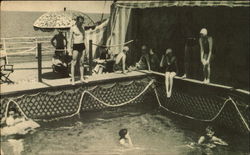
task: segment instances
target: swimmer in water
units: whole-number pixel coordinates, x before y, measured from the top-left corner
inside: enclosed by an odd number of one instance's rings
[[[18,123],[26,120],[24,119],[26,118],[21,117],[20,118],[16,112],[15,114],[15,110],[11,109],[8,114],[8,117],[7,118],[3,118],[1,122],[1,123],[5,123],[8,127],[13,126]]]
[[[34,121],[30,119],[26,119],[25,117],[19,115],[16,111],[16,109],[10,109],[10,111],[8,113],[8,117],[3,119],[2,122],[5,126],[6,127],[1,128],[1,135],[10,135],[21,134],[25,134],[34,129],[38,127],[40,127],[40,125],[35,122]]]
[[[205,136],[201,136],[198,141],[198,144],[204,146],[209,147],[207,148],[212,148],[216,147],[216,144],[219,145],[227,146],[228,144],[226,142],[219,138],[215,136],[214,137],[215,132],[211,126],[208,126],[206,129],[206,134]]]
[[[124,146],[127,147],[132,147],[133,145],[133,144],[128,131],[127,129],[121,129],[119,132],[120,140],[119,138],[119,143]]]

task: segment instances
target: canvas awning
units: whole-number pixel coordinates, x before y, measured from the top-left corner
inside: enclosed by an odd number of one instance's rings
[[[212,34],[215,40],[215,47],[217,51],[216,55],[219,65],[217,68],[221,67],[215,74],[224,74],[220,77],[228,76],[229,77],[238,74],[231,69],[226,73],[227,68],[224,67],[227,65],[234,64],[234,66],[249,66],[249,60],[247,60],[249,52],[249,13],[250,1],[230,1],[118,1],[112,4],[109,29],[109,38],[107,41],[107,45],[113,45],[125,43],[130,40],[135,40],[127,46],[131,49],[128,54],[128,60],[134,59],[134,62],[140,54],[140,50],[138,46],[143,43],[156,49],[157,54],[160,56],[168,45],[178,49],[174,50],[179,52],[180,59],[183,58],[184,45],[185,39],[188,29],[197,35],[199,35],[199,30],[204,27],[208,28],[209,33]],[[113,53],[117,53],[122,50],[122,46],[118,46],[110,48]],[[236,78],[242,81],[242,77],[249,77],[244,70],[247,70],[242,68],[242,72],[241,74],[245,76],[237,77]],[[227,64],[225,65],[220,64],[219,61],[227,56],[228,58],[222,62]],[[188,19],[192,18],[192,22]],[[240,54],[235,51],[240,51]],[[180,63],[184,62],[181,60]]]
[[[110,37],[107,42],[107,45],[121,44],[125,42],[125,38],[129,20],[130,22],[130,17],[131,9],[140,9],[151,8],[172,7],[248,7],[250,6],[250,2],[248,1],[118,1],[115,3],[113,3],[111,10],[110,32]],[[114,47],[111,49],[115,54],[122,50],[122,46],[117,46],[119,47]]]
[[[193,7],[197,6],[200,7],[215,7],[219,6],[234,7],[248,7],[250,6],[250,2],[248,1],[236,1],[230,0],[232,1],[119,1],[115,3],[116,8],[117,7],[132,8],[145,8],[164,7],[171,7],[175,6],[180,7],[186,6]]]

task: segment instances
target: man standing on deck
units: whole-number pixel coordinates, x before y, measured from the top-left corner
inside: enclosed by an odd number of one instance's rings
[[[70,30],[69,38],[68,51],[72,56],[71,69],[72,85],[76,84],[75,83],[75,68],[76,64],[80,59],[80,71],[81,81],[85,81],[83,76],[84,74],[84,66],[83,68],[84,62],[84,58],[86,49],[85,44],[86,46],[85,31],[83,23],[84,25],[84,17],[80,16],[79,15],[76,19],[76,24],[71,27]]]
[[[213,45],[213,41],[212,37],[207,35],[208,33],[207,29],[206,28],[202,28],[200,32],[200,36],[199,40],[201,56],[201,62],[203,66],[204,83],[209,83],[210,81],[210,62],[212,51]]]

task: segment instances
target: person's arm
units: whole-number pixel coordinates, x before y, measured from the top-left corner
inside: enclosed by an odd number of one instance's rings
[[[122,60],[122,67],[123,73],[125,73],[126,65],[126,55],[127,54],[123,53]]]
[[[212,141],[216,144],[220,145],[224,145],[227,146],[229,144],[227,143],[221,139],[217,137],[213,136],[212,139]]]
[[[72,49],[71,45],[72,45],[73,31],[71,27],[70,29],[69,36],[67,47],[68,45],[67,49],[69,54],[72,55]]]
[[[178,65],[176,57],[174,57],[174,61],[176,69],[176,75],[178,75],[179,71]]]
[[[63,34],[63,39],[65,43],[64,46],[64,48],[67,48],[68,43],[67,39]]]
[[[133,145],[132,141],[129,135],[128,139],[128,143],[131,148]]]
[[[164,56],[163,54],[160,62],[160,67],[163,67]]]
[[[54,42],[56,38],[56,34],[51,40],[51,43],[54,48],[56,48],[56,46]]]
[[[210,58],[211,58],[213,46],[213,41],[212,37],[210,37],[208,38],[209,50],[209,54],[207,60],[209,62],[210,62]]]
[[[145,58],[146,58],[146,62],[148,67],[149,72],[151,69],[149,57],[147,54]]]
[[[205,137],[203,136],[201,136],[198,141],[198,144],[202,144],[205,140]]]
[[[201,56],[200,59],[203,64],[204,59],[203,61],[203,58],[204,50],[201,38],[199,38],[200,52],[201,55],[199,56]]]
[[[85,50],[86,52],[84,53],[87,53],[87,48],[88,50],[87,46],[89,46],[89,43],[87,42],[86,35],[86,30],[84,26],[83,27],[84,34],[84,38]]]

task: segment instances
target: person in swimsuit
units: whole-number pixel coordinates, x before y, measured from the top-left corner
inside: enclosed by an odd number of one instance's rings
[[[126,46],[124,46],[122,50],[119,54],[115,56],[115,59],[114,70],[117,70],[121,68],[119,67],[121,62],[122,62],[122,73],[126,74],[125,73],[126,65],[126,55],[129,50],[130,49]]]
[[[206,28],[202,28],[200,32],[200,36],[199,41],[201,56],[201,62],[203,66],[204,83],[209,83],[210,81],[210,61],[212,52],[213,44],[213,39],[212,37],[207,35],[208,33],[207,29]]]
[[[197,64],[199,61],[199,57],[197,53],[199,49],[198,48],[199,45],[198,40],[195,36],[188,36],[186,39],[184,54],[184,76],[183,74],[182,78],[194,78],[197,72],[197,69],[196,71],[198,64]]]
[[[149,67],[150,65],[149,70],[156,71],[160,70],[159,69],[159,62],[160,62],[158,57],[151,48],[149,51]]]
[[[119,143],[123,146],[128,147],[132,147],[133,145],[131,138],[127,129],[121,129],[119,132],[120,140],[119,138]]]
[[[61,55],[62,52],[63,54],[64,50],[64,49],[67,43],[66,37],[63,35],[62,31],[58,30],[58,34],[57,34],[51,39],[51,43],[54,48],[56,49],[55,51],[55,55]]]
[[[69,39],[68,50],[70,54],[72,54],[71,70],[72,84],[73,86],[75,83],[75,69],[76,63],[80,61],[80,71],[81,81],[85,81],[83,76],[84,74],[84,69],[83,64],[84,66],[85,48],[86,42],[85,35],[85,31],[83,23],[84,23],[84,17],[80,16],[79,15],[76,19],[76,24],[71,27],[70,30]]]
[[[222,145],[227,146],[228,144],[226,142],[219,138],[215,136],[214,137],[215,132],[211,126],[208,126],[206,129],[206,133],[205,135],[200,137],[198,141],[198,144],[201,145],[211,148],[212,148],[216,147],[216,143],[218,145]]]
[[[165,70],[165,82],[167,97],[169,98],[171,96],[172,92],[173,83],[173,79],[176,75],[178,72],[177,62],[176,58],[173,54],[173,52],[171,48],[168,48],[166,51],[165,55],[163,55],[160,63],[160,67],[163,67]]]

